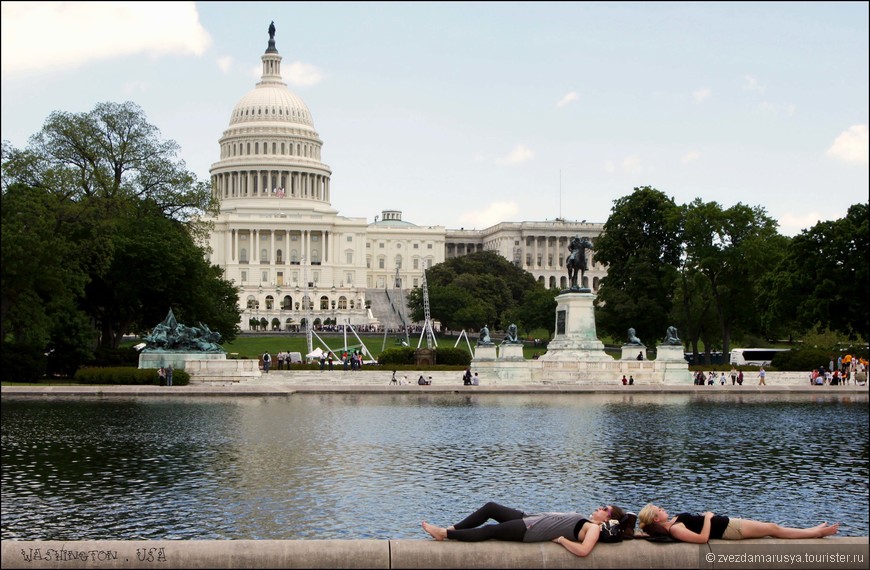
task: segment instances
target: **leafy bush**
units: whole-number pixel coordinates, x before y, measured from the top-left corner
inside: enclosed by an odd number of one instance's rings
[[[83,384],[102,385],[160,385],[160,380],[157,373],[157,369],[141,369],[129,367],[83,367],[78,370],[74,377],[75,382]],[[185,386],[189,384],[190,376],[186,371],[176,368],[173,372],[173,385]]]
[[[0,351],[0,367],[2,367],[4,380],[16,382],[33,382],[44,377],[46,368],[46,357],[42,348],[35,346],[20,344],[9,342],[4,342]]]
[[[808,346],[801,346],[788,351],[775,354],[770,365],[778,370],[806,371],[817,369],[821,366],[827,367],[830,357],[830,351],[823,348]]]
[[[93,359],[88,362],[88,366],[107,367],[132,366],[138,366],[139,360],[139,352],[132,347],[109,348],[101,347],[95,351]]]
[[[460,365],[465,366],[470,365],[472,359],[470,354],[466,350],[452,347],[436,348],[436,358],[435,362],[439,365]]]
[[[378,363],[381,365],[415,365],[415,349],[410,347],[396,347],[386,349],[378,355]]]

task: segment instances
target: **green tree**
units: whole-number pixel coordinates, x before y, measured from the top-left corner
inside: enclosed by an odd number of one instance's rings
[[[426,275],[431,319],[438,320],[449,329],[461,329],[466,328],[477,330],[485,324],[494,329],[505,329],[509,323],[505,321],[511,314],[511,310],[521,304],[527,292],[539,287],[532,275],[514,265],[493,251],[483,251],[448,260],[427,270]],[[422,288],[416,288],[408,295],[408,302],[412,320],[424,320]]]
[[[709,326],[702,329],[697,322],[692,333],[706,333],[705,346],[721,347],[723,352],[730,351],[731,337],[735,330],[750,332],[760,332],[757,301],[758,279],[775,265],[788,239],[777,234],[776,223],[759,207],[750,207],[739,203],[725,210],[716,202],[706,203],[697,198],[686,208],[684,222],[685,257],[682,270],[687,274],[686,282],[695,282],[697,292],[710,296],[710,304],[714,308],[718,328],[713,335]]]
[[[789,243],[786,252],[776,270],[766,277],[758,291],[765,323],[790,323],[796,332],[804,333],[820,326],[847,335],[852,339],[868,339],[870,332],[866,302],[868,295],[868,272],[867,253],[870,249],[870,222],[868,218],[868,203],[851,205],[845,217],[834,221],[820,222],[796,236]]]
[[[162,320],[169,307],[193,324],[201,320],[230,340],[236,335],[238,316],[234,287],[223,279],[219,268],[208,265],[202,246],[210,228],[203,215],[218,211],[208,183],[197,180],[176,157],[179,146],[173,141],[163,141],[136,104],[101,103],[87,113],[52,113],[40,132],[31,137],[27,150],[17,150],[3,143],[3,333],[30,334],[72,355],[78,351],[63,344],[89,336],[79,334],[82,310],[99,333],[101,346],[116,347],[123,333],[139,331]],[[48,325],[53,321],[64,323],[69,339],[58,339],[64,328]],[[29,213],[38,214],[36,223]]]
[[[681,210],[670,197],[655,189],[647,186],[636,188],[632,194],[615,201],[610,215],[594,245],[594,259],[608,267],[606,276],[602,279],[596,302],[596,325],[599,331],[615,338],[625,338],[627,328],[634,328],[641,339],[662,337],[667,327],[673,302],[672,294],[680,258]]]

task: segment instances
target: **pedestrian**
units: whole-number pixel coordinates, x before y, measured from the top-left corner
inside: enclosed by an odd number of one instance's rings
[[[634,380],[633,375],[630,375],[629,378],[628,384],[630,385],[634,385]]]
[[[737,381],[738,385],[742,385],[744,380],[744,375],[742,370],[738,371]]]
[[[477,386],[479,385],[479,377],[477,372],[475,372],[473,377],[471,381],[472,385]]]
[[[766,374],[763,365],[759,370],[758,376],[759,380],[759,385],[766,385],[765,380],[765,378]]]
[[[165,386],[166,384],[166,373],[165,368],[161,366],[158,370],[159,385],[161,386]]]
[[[736,385],[737,375],[737,371],[736,369],[733,365],[730,374],[730,376],[732,381],[732,385]]]
[[[265,352],[262,357],[263,363],[263,369],[264,373],[268,373],[271,366],[271,357],[269,353]]]
[[[628,380],[624,374],[623,375],[621,381],[623,385],[627,385],[628,384]]]
[[[393,385],[394,384],[398,385],[398,382],[396,376],[396,371],[394,370],[393,369],[391,379],[389,383],[389,385]]]
[[[173,367],[171,363],[166,369],[166,385],[168,386],[172,386],[173,384]]]

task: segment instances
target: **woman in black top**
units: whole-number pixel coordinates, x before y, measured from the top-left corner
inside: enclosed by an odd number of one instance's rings
[[[692,543],[705,543],[712,539],[736,540],[768,537],[792,539],[819,538],[835,534],[839,528],[839,522],[832,525],[824,523],[808,528],[797,528],[783,527],[774,523],[722,516],[709,512],[701,514],[683,513],[670,517],[665,509],[648,503],[638,514],[640,528],[652,537],[669,536],[680,541]]]
[[[438,541],[446,539],[469,542],[485,541],[490,539],[521,542],[556,542],[576,556],[585,557],[591,552],[597,542],[611,542],[633,537],[636,515],[613,505],[598,508],[591,514],[547,512],[531,514],[492,502],[488,503],[455,525],[445,528],[422,521],[423,529]],[[613,535],[607,533],[601,525],[610,525],[613,520]],[[493,519],[497,524],[483,524]]]

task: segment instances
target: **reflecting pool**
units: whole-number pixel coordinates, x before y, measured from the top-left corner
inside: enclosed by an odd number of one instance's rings
[[[490,499],[528,511],[592,511],[598,504],[615,503],[636,511],[652,500],[673,512],[713,510],[728,515],[768,520],[791,526],[811,526],[823,521],[842,521],[841,536],[868,536],[868,394],[833,395],[551,394],[415,394],[306,394],[283,397],[240,397],[42,400],[3,398],[2,407],[2,539],[78,540],[95,539],[274,539],[427,538],[419,526],[422,519],[450,525]]]

